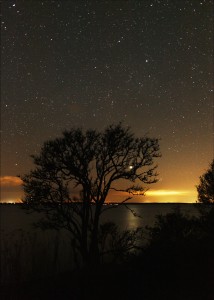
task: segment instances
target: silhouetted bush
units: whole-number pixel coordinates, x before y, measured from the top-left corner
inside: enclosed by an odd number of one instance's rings
[[[163,216],[161,215],[157,216],[154,227],[147,227],[148,240],[148,244],[140,256],[136,258],[135,265],[136,278],[141,277],[145,284],[144,291],[148,298],[147,299],[201,299],[213,299],[213,292],[212,288],[213,284],[214,256],[213,257],[214,249],[213,237],[214,223],[214,211],[212,206],[205,214],[197,218],[186,216],[179,211],[173,212]]]

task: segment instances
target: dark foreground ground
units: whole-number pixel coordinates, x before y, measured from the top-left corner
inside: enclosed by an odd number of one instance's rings
[[[118,265],[104,265],[100,267],[81,270],[62,274],[55,278],[45,278],[32,282],[27,282],[19,285],[11,283],[10,285],[1,287],[1,299],[18,299],[22,300],[37,299],[68,299],[72,300],[87,299],[139,299],[150,300],[161,299],[165,300],[169,299],[178,300],[210,300],[214,299],[214,260],[213,253],[208,245],[202,245],[201,249],[195,249],[195,253],[189,252],[187,248],[183,249],[183,253],[179,252],[175,249],[162,249],[159,251],[150,249],[150,253],[146,253],[126,263]]]

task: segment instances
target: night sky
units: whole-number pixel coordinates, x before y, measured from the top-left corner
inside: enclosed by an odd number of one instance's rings
[[[139,201],[166,201],[193,202],[197,200],[197,195],[195,185],[199,183],[199,176],[205,172],[213,156],[213,0],[207,0],[80,1],[3,0],[2,4],[1,41],[2,45],[1,68],[1,178],[2,185],[1,201],[13,201],[19,199],[21,195],[20,180],[14,176],[29,172],[32,167],[31,154],[38,153],[44,141],[60,136],[63,130],[75,127],[104,129],[107,125],[121,121],[132,128],[133,132],[140,136],[145,135],[160,138],[162,158],[158,159],[159,182],[151,186],[148,195]]]

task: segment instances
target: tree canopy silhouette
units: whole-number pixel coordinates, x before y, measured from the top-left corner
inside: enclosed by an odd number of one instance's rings
[[[198,200],[199,202],[207,204],[214,203],[214,160],[213,160],[209,168],[200,178],[200,182],[198,186],[197,185],[198,196]]]
[[[73,129],[64,132],[61,138],[45,142],[39,155],[32,156],[36,168],[22,177],[25,196],[23,200],[27,208],[44,213],[39,225],[45,228],[66,229],[72,234],[75,245],[81,255],[83,262],[95,261],[99,261],[100,253],[98,238],[100,217],[102,212],[107,208],[103,206],[111,190],[122,191],[128,195],[122,201],[127,201],[135,195],[143,195],[147,189],[142,184],[149,184],[157,182],[156,166],[154,164],[154,159],[160,156],[158,139],[145,137],[139,138],[134,136],[130,129],[119,124],[107,127],[104,131],[88,130],[84,132],[80,129]]]

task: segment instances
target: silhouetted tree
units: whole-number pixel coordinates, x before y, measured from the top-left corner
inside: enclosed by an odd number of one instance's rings
[[[214,203],[214,159],[210,165],[210,167],[200,178],[200,183],[197,187],[198,195],[198,200],[199,202],[207,204]]]
[[[27,208],[32,209],[35,211],[45,213],[45,217],[40,221],[39,226],[45,228],[66,229],[73,235],[73,245],[80,253],[84,262],[99,262],[100,255],[99,242],[99,224],[101,213],[107,208],[103,206],[110,191],[111,190],[121,191],[127,193],[127,197],[122,202],[127,201],[135,195],[143,195],[146,189],[141,185],[155,183],[157,180],[156,166],[154,166],[154,158],[160,157],[158,140],[146,137],[140,138],[135,137],[128,129],[119,124],[107,127],[102,133],[94,130],[88,130],[84,132],[80,129],[72,129],[63,133],[63,137],[53,140],[45,142],[39,155],[32,156],[36,167],[27,174],[22,177],[25,196],[23,200]],[[123,181],[132,182],[130,186],[124,188],[125,185]]]
[[[174,246],[173,247],[177,248],[179,244],[185,244],[185,241],[195,239],[199,234],[199,230],[198,219],[194,217],[188,217],[182,213],[179,207],[176,207],[175,211],[168,213],[165,215],[157,215],[155,221],[154,227],[147,226],[146,228],[148,232],[148,240],[152,246],[160,250],[161,248]]]

